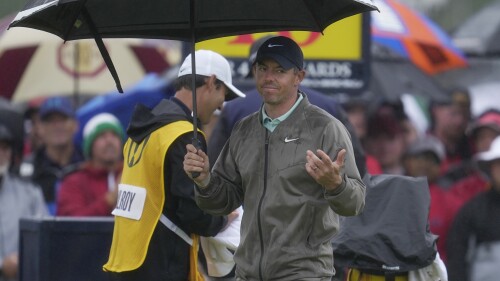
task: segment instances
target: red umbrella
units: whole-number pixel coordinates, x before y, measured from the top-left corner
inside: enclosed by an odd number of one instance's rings
[[[372,12],[372,40],[376,42],[389,47],[401,55],[410,59],[420,68],[428,74],[434,74],[456,68],[464,67],[467,65],[465,57],[459,49],[454,46],[450,38],[439,26],[423,15],[402,4],[395,0],[375,0],[374,2],[381,12]]]

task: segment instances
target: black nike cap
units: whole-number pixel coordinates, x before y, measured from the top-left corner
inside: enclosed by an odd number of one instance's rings
[[[271,59],[275,60],[278,64],[286,70],[296,67],[299,69],[303,69],[304,65],[303,58],[303,54],[301,49],[296,42],[291,39],[287,37],[281,36],[277,36],[269,39],[262,43],[257,52],[255,62],[261,62],[265,59]]]

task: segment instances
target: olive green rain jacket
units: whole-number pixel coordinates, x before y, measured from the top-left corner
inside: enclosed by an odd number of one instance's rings
[[[196,201],[201,208],[213,214],[227,214],[243,204],[244,212],[241,224],[241,240],[234,257],[237,267],[236,273],[238,280],[295,280],[329,280],[334,273],[331,240],[338,231],[339,225],[339,215],[350,216],[359,214],[364,206],[365,186],[356,167],[350,135],[342,123],[321,109],[310,104],[306,96],[293,112],[271,132],[264,128],[261,121],[261,110],[249,116],[236,125],[230,137],[213,168],[210,183],[206,188],[196,188]],[[329,193],[308,174],[305,168],[307,150],[323,149],[333,160],[342,147],[347,150],[343,172],[343,184],[334,192]]]

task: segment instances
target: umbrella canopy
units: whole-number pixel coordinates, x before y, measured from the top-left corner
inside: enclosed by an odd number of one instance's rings
[[[95,38],[112,74],[117,82],[117,88],[121,88],[117,75],[104,47],[100,42],[100,38],[161,38],[196,42],[223,36],[269,31],[291,30],[314,31],[321,32],[329,25],[336,21],[358,13],[370,11],[376,8],[366,0],[264,0],[256,1],[210,0],[189,0],[150,1],[144,2],[116,0],[30,0],[9,26],[22,26],[38,29],[52,33],[66,40]]]
[[[176,0],[144,1],[110,0],[31,0],[9,26],[23,26],[43,30],[57,35],[65,40],[91,38],[95,39],[120,90],[121,88],[116,71],[100,38],[158,38],[191,41],[192,69],[196,70],[195,42],[225,36],[268,31],[295,30],[322,32],[325,28],[334,22],[352,15],[377,9],[367,0],[209,0]],[[196,94],[193,90],[193,116],[197,116]],[[193,118],[195,140],[197,129],[197,118]],[[196,89],[193,78],[192,89]]]
[[[264,1],[250,0],[243,1],[225,0],[190,0],[148,1],[144,2],[117,0],[31,0],[12,22],[11,26],[24,26],[47,31],[67,40],[94,38],[97,32],[101,37],[128,38],[158,38],[190,41],[194,35],[196,42],[213,38],[231,35],[269,31],[288,30],[321,31],[334,22],[349,16],[374,9],[369,0],[307,0],[268,0]]]
[[[434,74],[451,69],[465,67],[466,65],[466,60],[461,51],[453,45],[450,37],[437,25],[425,16],[394,0],[374,0],[381,13],[372,13],[372,41],[388,46],[403,56],[410,58],[417,66],[429,74]]]
[[[480,56],[498,56],[500,53],[500,1],[492,1],[492,2],[484,7],[462,23],[454,32],[452,38],[455,45],[469,55]]]
[[[472,85],[483,83],[499,81],[500,73],[500,57],[475,56],[468,58],[468,66],[465,68],[450,70],[434,75],[443,86],[451,88],[466,88]]]
[[[371,76],[369,88],[369,94],[373,100],[377,98],[392,101],[399,101],[402,95],[407,94],[423,98],[428,101],[444,101],[449,100],[449,96],[434,77],[424,72],[416,66],[407,58],[403,57],[396,53],[391,49],[378,43],[374,42],[372,46],[372,51]]]
[[[93,96],[111,91],[115,88],[115,84],[97,47],[93,40],[83,40],[65,43],[58,37],[48,33],[28,28],[16,28],[2,33],[0,37],[0,95],[15,102],[25,102],[37,97],[55,95]],[[104,43],[111,56],[116,59],[116,67],[126,82],[123,86],[127,87],[142,79],[146,73],[158,73],[164,71],[169,65],[166,55],[168,52],[167,47],[159,44],[151,45],[146,45],[145,40],[135,39],[108,39]]]

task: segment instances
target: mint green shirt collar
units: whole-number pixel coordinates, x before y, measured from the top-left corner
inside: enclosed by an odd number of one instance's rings
[[[268,131],[273,132],[278,125],[283,121],[289,117],[303,99],[304,98],[302,94],[300,93],[299,92],[299,96],[292,108],[284,114],[274,119],[270,118],[266,113],[263,105],[261,111],[262,113],[262,124]]]

